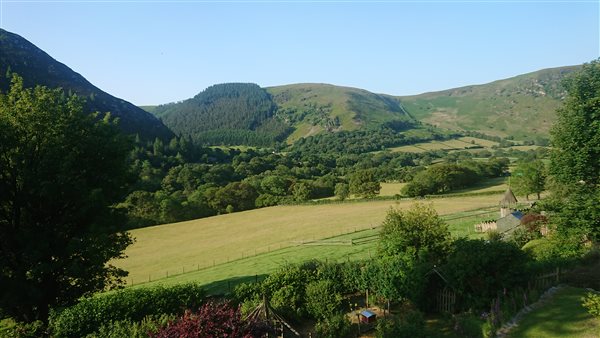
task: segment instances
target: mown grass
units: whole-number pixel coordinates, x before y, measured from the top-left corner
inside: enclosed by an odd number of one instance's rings
[[[380,225],[371,228],[360,230],[356,229],[349,233],[334,235],[328,238],[314,239],[306,238],[305,243],[291,242],[292,246],[281,248],[275,247],[266,252],[251,253],[243,258],[238,258],[225,263],[206,266],[187,266],[185,272],[182,268],[170,270],[170,274],[152,274],[143,279],[133,280],[134,287],[146,287],[158,284],[169,285],[194,281],[205,285],[209,293],[214,294],[225,293],[229,291],[239,283],[256,281],[288,264],[299,263],[315,259],[332,262],[350,261],[370,258],[375,254]],[[484,235],[474,232],[473,224],[497,214],[496,205],[442,216],[447,222],[453,237],[461,237],[480,238]],[[133,281],[130,277],[129,284]]]
[[[381,183],[381,189],[379,195],[382,196],[393,196],[399,194],[400,194],[401,189],[408,183],[387,183],[383,182],[385,183]]]
[[[540,337],[555,338],[585,338],[600,337],[600,319],[592,317],[581,305],[581,298],[588,292],[584,289],[567,287],[558,291],[546,304],[526,315],[509,336],[513,338],[536,338]]]
[[[414,200],[356,202],[316,205],[278,206],[183,222],[132,230],[131,234],[137,241],[124,252],[129,258],[112,262],[117,266],[121,267],[130,272],[129,282],[148,280],[148,276],[166,276],[167,272],[171,275],[177,273],[225,263],[243,258],[294,246],[294,241],[329,238],[356,231],[372,228],[380,224],[391,207],[408,208],[414,204]],[[494,195],[445,198],[437,198],[430,201],[441,216],[496,205],[502,194]]]

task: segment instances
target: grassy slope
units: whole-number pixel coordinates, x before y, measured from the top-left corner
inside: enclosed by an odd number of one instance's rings
[[[355,130],[364,127],[376,126],[388,121],[400,118],[405,116],[401,109],[393,99],[388,96],[375,94],[361,89],[337,86],[326,84],[294,84],[267,88],[276,104],[281,108],[302,108],[312,104],[318,107],[331,107],[330,118],[338,117],[341,124],[341,130]],[[305,119],[295,125],[296,131],[287,139],[290,143],[300,138],[324,131],[322,127],[310,125]]]
[[[463,130],[474,130],[494,135],[503,136],[511,135],[521,139],[536,135],[547,136],[550,127],[555,118],[555,111],[560,105],[565,92],[561,89],[560,81],[567,74],[575,70],[579,66],[572,66],[542,70],[482,85],[469,86],[437,92],[427,93],[414,96],[399,97],[404,108],[415,118],[445,128]]]
[[[548,303],[525,316],[515,329],[510,333],[510,337],[514,338],[545,337],[551,338],[576,337],[585,338],[600,337],[600,319],[592,317],[581,305],[581,298],[588,292],[584,289],[568,287],[557,292]]]
[[[293,246],[295,241],[327,238],[364,229],[369,229],[380,224],[389,207],[408,208],[415,202],[410,200],[400,201],[381,201],[299,206],[278,206],[178,223],[133,230],[132,235],[138,240],[126,250],[127,259],[114,262],[118,266],[129,270],[134,281],[147,280],[149,275],[166,276],[166,272],[170,270],[170,274],[182,272],[184,268],[188,271],[204,267],[221,264],[242,258]],[[501,194],[497,195],[433,199],[432,203],[441,215],[454,214],[474,209],[496,205]]]

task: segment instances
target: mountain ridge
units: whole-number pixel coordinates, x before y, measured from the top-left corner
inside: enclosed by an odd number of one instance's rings
[[[62,63],[58,61],[26,39],[17,34],[0,29],[0,91],[5,92],[9,89],[10,83],[9,73],[15,73],[23,78],[25,87],[32,87],[40,85],[52,88],[61,87],[67,93],[74,93],[85,98],[86,102],[85,110],[90,112],[111,113],[112,116],[120,119],[119,128],[127,134],[140,134],[143,138],[152,139],[156,137],[167,139],[175,136],[159,119],[142,109],[120,98],[115,97],[103,91],[91,83],[81,75]]]
[[[290,129],[285,141],[290,144],[304,137],[331,132],[376,128],[394,120],[415,120],[446,129],[461,131],[473,131],[494,136],[527,140],[547,140],[550,127],[555,118],[555,110],[559,108],[566,93],[561,85],[561,80],[580,67],[580,65],[548,68],[482,84],[471,85],[407,96],[399,96],[372,92],[359,88],[322,83],[300,83],[266,87],[262,88],[271,98],[276,107],[272,117],[288,125]],[[148,111],[162,117],[160,106],[146,106]],[[166,104],[175,107],[185,100],[176,103]]]

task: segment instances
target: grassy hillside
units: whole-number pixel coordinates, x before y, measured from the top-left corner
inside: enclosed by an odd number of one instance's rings
[[[116,265],[130,271],[130,280],[138,281],[147,280],[149,276],[164,277],[169,270],[173,274],[219,264],[294,246],[300,241],[328,238],[371,228],[377,226],[381,223],[390,207],[407,208],[414,204],[413,200],[357,202],[336,204],[287,206],[278,206],[212,217],[190,221],[133,230],[131,234],[136,238],[136,242],[126,250],[127,259],[114,262]],[[442,215],[454,214],[471,210],[496,206],[502,194],[495,195],[443,198],[431,200],[438,213]],[[462,234],[469,235],[468,228],[466,233],[462,230]]]
[[[389,96],[375,94],[361,89],[337,86],[326,84],[294,84],[267,88],[278,108],[277,116],[291,125],[295,130],[288,139],[289,144],[301,137],[306,137],[326,131],[353,130],[379,126],[388,121],[403,119],[407,117],[396,100]]]
[[[533,140],[537,137],[548,137],[549,129],[555,118],[555,111],[560,105],[565,93],[560,83],[564,77],[580,67],[573,66],[542,70],[482,85],[476,85],[411,96],[398,97],[403,106],[410,115],[418,120],[441,127],[457,130],[471,130],[502,137],[512,136],[518,139],[528,139]]]

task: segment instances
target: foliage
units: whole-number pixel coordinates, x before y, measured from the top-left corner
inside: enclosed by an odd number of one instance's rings
[[[53,335],[57,337],[82,337],[97,330],[100,326],[107,325],[112,322],[125,320],[138,321],[149,315],[176,314],[187,308],[197,308],[201,303],[205,294],[202,288],[195,284],[182,284],[166,288],[161,286],[142,289],[126,289],[83,299],[73,306],[60,310],[52,312],[49,326]]]
[[[157,333],[160,328],[166,326],[169,322],[174,320],[177,317],[174,315],[164,315],[150,316],[146,316],[140,321],[134,321],[129,319],[125,320],[119,320],[111,321],[103,325],[95,332],[87,335],[86,338],[121,338],[125,337],[132,338],[147,338],[149,335]]]
[[[239,308],[234,308],[228,303],[217,303],[212,301],[205,304],[195,313],[186,310],[182,316],[171,322],[166,326],[158,330],[158,332],[150,335],[154,338],[205,337],[259,337],[266,333],[268,328],[256,325],[256,323],[248,323],[243,320]]]
[[[582,306],[585,307],[590,314],[598,318],[600,318],[600,294],[591,292],[590,292],[586,294],[586,296],[582,298]]]
[[[124,219],[111,205],[122,199],[129,180],[126,158],[129,146],[107,114],[102,120],[83,114],[83,101],[75,96],[68,97],[59,89],[52,90],[47,88],[23,89],[23,80],[14,75],[10,92],[0,95],[0,209],[0,285],[3,291],[0,297],[0,309],[19,320],[32,321],[38,319],[46,321],[50,307],[70,304],[80,297],[119,284],[126,272],[106,263],[111,259],[121,257],[123,250],[132,242],[128,234],[119,231]]]
[[[567,97],[562,108],[557,111],[557,120],[552,129],[552,144],[553,148],[550,171],[558,182],[564,184],[575,184],[580,181],[592,186],[596,186],[600,183],[599,179],[600,175],[600,58],[584,65],[581,69],[566,80],[564,84],[567,90]]]
[[[345,337],[350,333],[351,325],[350,321],[346,315],[342,314],[338,314],[328,318],[318,321],[315,327],[315,330],[318,337],[329,338],[341,338]]]
[[[19,338],[32,338],[43,337],[47,336],[46,328],[47,328],[45,323],[41,321],[35,321],[27,323],[25,322],[17,322],[10,318],[0,320],[0,337]]]
[[[425,322],[423,314],[421,312],[414,310],[409,310],[402,313],[398,316],[393,316],[389,318],[384,318],[378,319],[376,327],[376,337],[381,338],[413,338],[426,337]]]
[[[454,329],[455,333],[461,337],[470,338],[481,338],[489,336],[482,332],[485,328],[484,325],[484,321],[480,318],[469,312],[465,312],[453,316],[454,325]]]
[[[443,271],[450,284],[465,303],[461,306],[466,309],[471,308],[477,310],[484,309],[498,293],[504,290],[509,290],[522,285],[529,278],[527,266],[528,260],[526,254],[513,244],[508,242],[459,239],[453,243],[453,247],[447,258],[447,262],[443,267]]]
[[[309,283],[306,287],[306,297],[305,299],[307,312],[312,316],[319,320],[332,317],[338,310],[341,304],[342,296],[336,292],[333,280],[327,279],[323,280],[316,281]]]
[[[379,250],[383,255],[392,256],[412,250],[416,255],[421,256],[426,255],[435,261],[440,259],[445,256],[449,248],[450,242],[450,233],[448,229],[448,225],[438,216],[432,205],[428,205],[417,203],[411,208],[407,210],[390,209],[387,214],[380,233]]]
[[[508,168],[508,159],[499,159],[493,158],[484,163],[472,161],[466,161],[460,164],[443,163],[430,166],[427,169],[416,174],[413,178],[403,189],[404,194],[412,197],[417,196],[423,196],[429,194],[435,194],[444,193],[449,191],[474,185],[484,178],[497,177],[502,176]]]
[[[537,198],[540,199],[540,193],[545,190],[546,172],[544,162],[540,160],[528,161],[519,163],[512,173],[511,186],[518,195],[526,195],[527,200],[529,198],[529,194],[537,194]]]
[[[287,125],[273,118],[276,107],[268,93],[256,84],[234,83],[228,83],[211,86],[192,98],[181,102],[158,106],[154,111],[157,116],[161,116],[166,125],[179,135],[188,136],[198,143],[216,145],[221,144],[234,145],[238,144],[267,146],[283,139],[289,131]]]
[[[335,187],[335,194],[339,200],[344,201],[350,194],[349,185],[345,183],[337,183]]]
[[[342,131],[331,133],[325,133],[299,139],[292,145],[291,150],[298,153],[327,154],[337,154],[341,153],[350,154],[362,154],[375,151],[380,151],[388,148],[417,143],[432,140],[442,140],[458,135],[451,133],[445,133],[434,128],[424,129],[426,128],[418,129],[421,133],[419,135],[415,134],[404,133],[392,128],[387,124],[379,128],[374,129],[346,131]],[[413,122],[403,122],[408,126],[417,127]]]
[[[360,197],[367,198],[372,198],[376,196],[379,192],[381,188],[380,184],[375,177],[375,173],[372,169],[370,170],[364,170],[358,171],[350,176],[349,183],[349,189],[350,193],[354,194]]]

